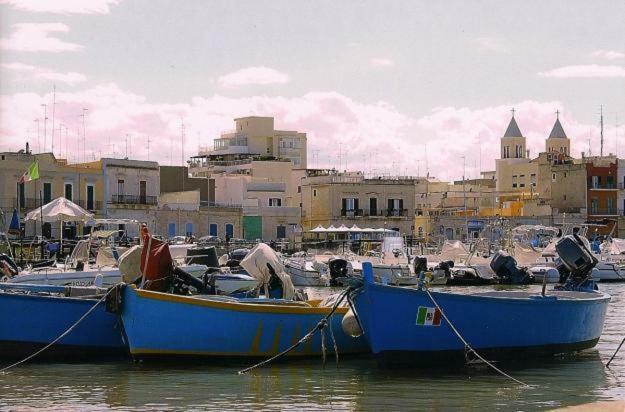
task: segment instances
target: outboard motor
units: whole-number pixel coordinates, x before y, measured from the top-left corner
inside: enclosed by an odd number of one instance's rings
[[[593,255],[583,241],[577,234],[562,237],[556,244],[556,251],[559,257],[557,268],[561,275],[561,279],[567,282],[574,282],[579,287],[595,289],[594,282],[590,279],[592,270],[598,262],[597,258]]]
[[[427,258],[423,257],[416,257],[414,260],[414,267],[413,265],[415,275],[418,275],[419,273],[427,271],[428,268],[427,263]]]
[[[501,250],[496,252],[490,264],[490,268],[494,271],[498,278],[500,284],[529,284],[534,282],[534,276],[524,268],[519,268],[515,259],[507,253]]]
[[[328,261],[328,267],[330,278],[330,286],[339,286],[340,284],[337,278],[344,278],[349,276],[349,263],[347,260],[340,258],[333,258]]]
[[[187,264],[200,264],[205,265],[208,267],[219,267],[219,263],[217,254],[216,249],[214,246],[203,247],[192,247],[187,250]]]
[[[434,269],[435,270],[442,270],[447,278],[451,276],[451,270],[454,266],[454,262],[450,260],[451,261],[444,261],[439,263]]]

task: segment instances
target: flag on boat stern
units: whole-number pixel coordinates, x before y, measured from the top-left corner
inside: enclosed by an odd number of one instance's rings
[[[439,326],[441,319],[441,311],[437,308],[420,306],[417,313],[416,325],[427,326]]]
[[[39,173],[38,162],[36,161],[30,165],[28,169],[20,178],[18,182],[18,183],[22,184],[23,183],[28,182],[39,179]]]

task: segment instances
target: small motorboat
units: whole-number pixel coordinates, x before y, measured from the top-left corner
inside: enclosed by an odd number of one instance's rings
[[[351,293],[357,315],[372,352],[395,365],[418,363],[466,361],[467,347],[460,336],[475,350],[489,359],[496,360],[511,356],[517,359],[527,356],[550,355],[593,348],[601,337],[610,296],[595,290],[595,285],[589,275],[597,261],[575,238],[564,237],[561,241],[560,255],[569,272],[567,283],[559,290],[553,290],[543,294],[527,290],[490,291],[466,294],[430,291],[421,287],[417,289],[402,288],[375,283],[371,265],[364,265],[364,284]]]
[[[65,332],[93,307],[93,311],[86,317],[68,334],[39,356],[49,359],[68,361],[86,357],[123,356],[127,353],[117,316],[106,312],[103,297],[106,293],[106,289],[94,287],[73,287],[0,283],[0,313],[4,314],[0,331],[0,358],[24,358],[52,342]]]

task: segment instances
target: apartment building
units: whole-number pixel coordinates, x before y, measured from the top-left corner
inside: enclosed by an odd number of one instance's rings
[[[45,204],[58,197],[65,197],[84,208],[94,213],[98,218],[106,215],[105,188],[105,182],[102,172],[101,164],[97,162],[81,164],[68,164],[65,159],[58,159],[51,153],[33,154],[27,147],[24,151],[0,153],[0,208],[4,214],[7,225],[10,215],[14,208],[18,208],[22,217],[27,213],[40,205],[41,201]],[[39,179],[24,183],[18,183],[20,178],[33,162],[39,163]],[[64,236],[69,237],[82,233],[82,226],[68,221],[64,226]],[[47,237],[57,237],[61,234],[59,226],[43,223],[43,234]],[[29,236],[42,233],[38,222],[27,222],[24,227],[25,235]]]
[[[192,157],[190,163],[191,173],[195,176],[209,176],[214,173],[235,173],[242,169],[250,169],[254,159],[276,159],[289,161],[294,169],[307,169],[307,140],[306,133],[296,131],[278,130],[274,129],[274,117],[251,116],[234,119],[235,129],[222,133],[219,138],[213,140],[213,147],[201,147],[198,155]]]
[[[392,177],[366,178],[361,172],[341,173],[334,170],[310,170],[301,180],[302,227],[304,231],[308,231],[320,225],[327,227],[331,225],[337,227],[344,225],[349,227],[356,225],[361,228],[383,228],[396,230],[405,235],[413,235],[415,195],[415,179],[406,177]]]

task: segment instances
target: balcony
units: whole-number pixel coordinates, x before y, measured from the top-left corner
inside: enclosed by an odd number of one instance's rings
[[[400,217],[407,216],[408,214],[408,210],[406,209],[387,209],[383,211],[383,215],[387,217]]]
[[[588,216],[617,216],[618,212],[616,208],[591,208],[588,213]]]
[[[364,215],[363,210],[364,209],[342,209],[341,212],[341,216],[345,217],[349,217],[362,216]]]
[[[80,200],[73,202],[77,204],[81,207],[86,210],[93,211],[103,210],[103,202],[98,200],[93,200],[95,201],[91,202],[90,201],[92,208],[88,208],[87,205],[87,201],[82,199]]]
[[[351,210],[341,209],[340,217],[349,217],[382,218],[404,217],[409,216],[408,209],[391,209],[373,210],[357,209]]]
[[[149,196],[127,195],[112,195],[111,199],[110,204],[121,205],[147,205],[151,206],[156,205],[158,200],[157,196]]]

